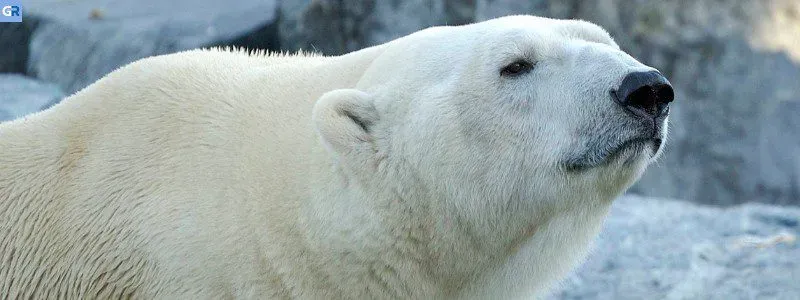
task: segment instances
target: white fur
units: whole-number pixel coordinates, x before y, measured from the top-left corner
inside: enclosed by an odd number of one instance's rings
[[[251,55],[221,50],[198,50],[144,59],[119,69],[48,110],[0,126],[0,298],[54,297],[221,298],[515,298],[539,295],[580,260],[599,229],[612,200],[637,179],[654,156],[634,149],[623,154],[629,162],[616,161],[581,172],[566,172],[558,162],[585,149],[589,135],[618,140],[626,131],[595,131],[599,128],[614,128],[618,117],[608,94],[631,71],[652,70],[622,52],[604,30],[586,22],[515,16],[459,27],[433,27],[382,45],[338,57]],[[500,68],[520,57],[537,62],[533,72],[514,79],[499,76]]]

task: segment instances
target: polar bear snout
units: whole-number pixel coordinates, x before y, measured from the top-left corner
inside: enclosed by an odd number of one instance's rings
[[[627,74],[624,78],[618,90],[611,90],[612,99],[630,113],[636,117],[648,119],[663,119],[668,113],[669,103],[674,100],[674,92],[670,83],[659,71],[649,71],[647,72],[635,72]]]

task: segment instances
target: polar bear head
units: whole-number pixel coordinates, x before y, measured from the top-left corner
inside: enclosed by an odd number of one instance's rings
[[[438,217],[433,222],[444,229],[451,221],[478,240],[513,246],[515,233],[551,213],[577,207],[598,207],[608,203],[631,185],[660,153],[666,137],[669,102],[673,100],[673,92],[667,80],[656,70],[639,62],[621,50],[605,30],[588,22],[550,19],[527,16],[511,16],[464,26],[430,28],[382,45],[383,51],[371,64],[354,89],[335,90],[324,95],[315,106],[315,122],[323,141],[342,164],[351,178],[372,195],[388,190],[403,201],[423,201],[420,207],[431,207]]]
[[[558,20],[528,16],[511,16],[465,26],[430,28],[383,45],[385,49],[364,74],[355,89],[337,90],[326,94],[317,105],[317,126],[330,149],[353,166],[352,172],[366,175],[365,180],[379,180],[378,163],[411,171],[427,187],[444,192],[448,197],[494,199],[563,203],[568,200],[587,201],[613,198],[636,180],[648,164],[658,157],[666,138],[669,104],[674,96],[669,82],[656,70],[639,62],[621,50],[603,28],[584,21]],[[323,118],[324,107],[344,114],[345,119]]]

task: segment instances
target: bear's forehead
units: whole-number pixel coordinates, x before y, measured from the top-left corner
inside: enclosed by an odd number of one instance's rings
[[[482,30],[499,39],[518,39],[528,37],[558,41],[572,40],[576,39],[590,42],[606,44],[611,46],[618,47],[608,32],[601,27],[590,22],[579,20],[565,20],[523,15],[509,16],[494,19],[474,24],[476,27],[480,27]]]
[[[495,69],[519,59],[524,58],[537,61],[547,59],[560,59],[592,47],[608,45],[619,50],[610,35],[600,27],[589,22],[574,20],[561,20],[530,16],[509,16],[461,26],[440,26],[428,28],[397,39],[380,46],[380,55],[373,61],[360,80],[358,86],[364,90],[374,86],[387,86],[391,83],[403,82],[404,88],[410,81],[421,90],[425,86],[434,86],[443,81],[458,77],[469,78],[481,78],[482,74],[495,74]],[[589,42],[593,45],[586,45],[583,41]],[[405,76],[395,76],[401,73]]]

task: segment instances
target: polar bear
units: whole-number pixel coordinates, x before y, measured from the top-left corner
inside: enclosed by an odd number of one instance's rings
[[[587,22],[512,15],[465,26],[434,27],[376,46],[337,57],[313,55],[266,55],[220,49],[197,50],[143,59],[113,72],[46,111],[0,125],[0,298],[147,298],[168,299],[273,298],[333,299],[390,298],[520,298],[540,296],[582,258],[601,225],[613,199],[630,186],[662,151],[672,90],[663,75],[625,54],[602,28]]]

